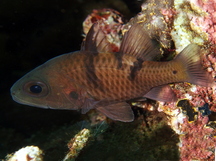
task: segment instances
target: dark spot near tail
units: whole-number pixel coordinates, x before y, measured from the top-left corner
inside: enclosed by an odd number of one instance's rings
[[[143,68],[142,67],[143,60],[139,59],[137,59],[137,62],[136,60],[131,68],[130,67],[131,72],[129,78],[130,80],[134,80],[138,72],[139,71]]]
[[[74,99],[77,100],[79,98],[79,94],[77,92],[73,91],[71,92],[70,92],[69,96]]]
[[[175,70],[173,70],[173,74],[177,74],[177,71]]]

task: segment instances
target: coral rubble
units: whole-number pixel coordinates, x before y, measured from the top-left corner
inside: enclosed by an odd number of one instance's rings
[[[93,23],[100,21],[100,26],[106,35],[107,40],[111,43],[113,52],[117,52],[119,50],[121,39],[121,35],[119,34],[121,30],[121,26],[123,25],[123,21],[122,16],[119,12],[112,9],[102,9],[96,10],[96,9],[90,14],[89,14],[83,23],[83,31],[85,35],[87,34],[89,30]]]
[[[69,147],[70,151],[65,157],[63,161],[71,160],[72,159],[77,157],[80,152],[86,144],[90,136],[90,130],[85,128],[83,129],[70,140],[68,144],[68,149]]]
[[[14,153],[12,156],[8,155],[7,158],[8,158],[7,161],[42,161],[43,159],[42,153],[43,155],[42,149],[41,151],[38,147],[34,146],[27,146],[23,148],[22,148]]]

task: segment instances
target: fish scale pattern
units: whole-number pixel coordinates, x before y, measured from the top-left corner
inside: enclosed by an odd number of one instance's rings
[[[143,62],[141,70],[138,70],[134,79],[130,79],[131,72],[131,68],[133,68],[134,63],[137,59],[128,55],[124,55],[118,58],[115,53],[98,53],[93,55],[93,63],[89,64],[85,60],[89,59],[89,56],[92,56],[85,53],[77,53],[71,54],[71,58],[66,59],[65,61],[74,60],[70,65],[70,68],[66,67],[67,73],[68,76],[87,91],[95,100],[116,101],[120,101],[138,97],[143,96],[153,87],[165,84],[176,81],[179,81],[178,75],[172,74],[174,64],[169,63],[165,62],[164,63],[158,62],[147,61]],[[93,78],[88,78],[87,73],[90,74],[88,75]],[[64,64],[69,64],[69,63],[65,62]]]

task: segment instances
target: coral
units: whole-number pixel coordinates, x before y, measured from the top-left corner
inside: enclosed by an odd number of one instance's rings
[[[34,146],[27,146],[24,148],[22,148],[14,153],[12,156],[8,155],[7,158],[8,158],[7,161],[41,161],[43,160],[42,153],[43,155],[42,149],[41,151],[38,147]]]
[[[19,151],[14,154],[15,155],[9,154],[7,155],[5,160],[3,161],[16,161],[13,159],[24,161],[23,157],[29,159],[30,157],[33,158],[33,152],[39,152],[37,153],[43,155],[43,159],[41,156],[34,157],[38,159],[40,158],[44,160],[56,160],[56,158],[60,158],[66,160],[73,160],[80,156],[79,155],[79,154],[83,148],[88,144],[86,143],[91,143],[95,138],[99,139],[100,135],[105,132],[108,127],[108,125],[105,121],[97,120],[98,121],[93,121],[93,124],[90,124],[90,122],[84,121],[78,122],[76,123],[54,128],[53,127],[51,131],[49,130],[41,130],[36,133],[30,138],[26,141],[24,139],[22,143],[27,144],[34,143],[32,144],[38,145],[42,150],[43,148],[43,154],[42,152],[38,147],[32,146],[28,146],[19,150]],[[68,144],[69,151],[67,155],[65,157],[65,155],[68,150],[65,145]],[[96,115],[96,112],[92,110],[91,115]],[[31,160],[26,160],[29,161],[38,161],[33,159]],[[9,131],[7,131],[7,134],[9,134]],[[10,143],[12,139],[10,137]],[[25,156],[29,155],[29,157]]]
[[[180,156],[181,160],[213,160],[214,158],[214,153],[213,153],[216,142],[215,135],[215,126],[207,126],[212,122],[209,122],[209,118],[212,112],[215,107],[215,98],[212,102],[212,96],[216,97],[215,96],[215,90],[193,85],[184,83],[180,84],[176,84],[175,87],[179,90],[175,90],[180,98],[183,98],[176,104],[172,103],[166,104],[168,103],[159,102],[159,110],[166,113],[169,117],[168,123],[177,134],[179,134],[180,143],[179,144]]]
[[[195,24],[193,20],[192,22],[191,20],[201,18],[202,16],[202,19],[204,14],[205,16],[205,12],[200,9],[201,8],[193,7],[194,6],[190,1],[184,0],[175,0],[174,2],[174,6],[177,14],[176,15],[174,22],[172,31],[171,32],[172,38],[175,43],[177,53],[178,53],[184,49],[187,45],[191,43],[195,43],[201,45],[203,45],[204,42],[207,41],[207,35],[204,30],[202,32],[201,27]]]
[[[184,125],[182,128],[182,133],[183,131],[184,135],[180,135],[180,141],[179,145],[180,151],[180,155],[182,160],[208,160],[214,160],[214,155],[216,138],[213,135],[213,131],[215,130],[206,126],[208,122],[208,118],[209,117],[205,116],[204,117],[199,114],[197,120],[191,123],[185,118],[183,123]]]
[[[93,23],[97,22],[95,21],[100,21],[100,27],[106,35],[107,40],[111,43],[113,51],[113,52],[117,52],[119,50],[121,39],[121,35],[119,34],[121,30],[121,26],[123,25],[122,15],[119,12],[112,9],[100,9],[98,10],[94,9],[91,14],[89,14],[83,23],[83,30],[85,35],[87,34],[89,30]]]
[[[204,13],[204,15],[200,17],[195,17],[191,19],[192,23],[194,23],[194,26],[199,26],[203,32],[207,33],[208,37],[208,42],[209,40],[212,44],[216,44],[216,27],[215,29],[216,21],[216,2],[213,0],[205,0],[207,1],[199,0],[195,0],[191,1],[191,6],[198,9],[195,9],[202,13]]]
[[[180,135],[180,142],[179,146],[180,154],[180,158],[183,160],[191,160],[193,159],[204,160],[208,159],[213,160],[214,156],[213,152],[216,141],[214,137],[215,133],[214,131],[214,127],[207,126],[209,119],[208,115],[202,116],[202,111],[200,111],[204,105],[208,104],[210,111],[215,111],[216,101],[215,103],[216,93],[216,87],[208,88],[190,84],[186,83],[177,83],[172,86],[177,95],[180,100],[185,99],[187,100],[186,110],[172,104],[165,104],[161,102],[159,108],[164,109],[163,111],[171,116],[170,123],[171,127]],[[212,33],[212,25],[215,23],[213,19],[214,15],[212,13],[216,11],[215,2],[210,0],[204,1],[198,1],[174,0],[174,6],[177,14],[174,21],[173,28],[171,32],[172,38],[175,43],[177,54],[186,46],[191,43],[195,43],[205,47],[202,51],[203,55],[203,65],[212,76],[212,77],[216,77],[216,70],[215,66],[216,62],[215,48],[213,44],[215,44]],[[168,112],[167,109],[175,109],[174,111]]]
[[[90,130],[85,128],[83,129],[70,140],[68,144],[68,149],[69,147],[70,151],[65,157],[63,160],[64,161],[70,160],[77,157],[82,149],[84,148],[90,136]]]
[[[172,44],[171,39],[169,32],[170,32],[171,28],[170,29],[173,19],[174,14],[175,16],[175,12],[173,9],[173,0],[164,0],[160,1],[154,0],[148,0],[147,2],[142,4],[142,11],[139,13],[127,23],[124,27],[123,32],[127,31],[130,26],[135,23],[139,23],[142,22],[144,29],[149,33],[150,37],[157,39],[163,47],[168,48],[170,48]]]

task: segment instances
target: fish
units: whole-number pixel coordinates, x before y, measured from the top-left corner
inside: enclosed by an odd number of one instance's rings
[[[130,122],[134,120],[134,114],[128,101],[133,99],[142,98],[147,98],[159,101],[169,102],[173,102],[177,100],[176,94],[168,84],[179,82],[187,82],[201,86],[210,87],[214,84],[213,78],[202,68],[201,47],[195,44],[190,44],[181,51],[173,60],[160,62],[154,60],[160,53],[158,47],[150,37],[143,27],[138,23],[132,25],[128,31],[124,34],[120,47],[119,52],[112,52],[111,44],[107,41],[106,36],[100,27],[99,23],[93,24],[81,46],[81,50],[60,55],[49,60],[43,64],[37,67],[22,77],[12,86],[10,90],[13,100],[21,104],[48,109],[59,109],[78,110],[83,114],[87,113],[90,109],[95,109],[101,112],[110,119],[125,122]]]

